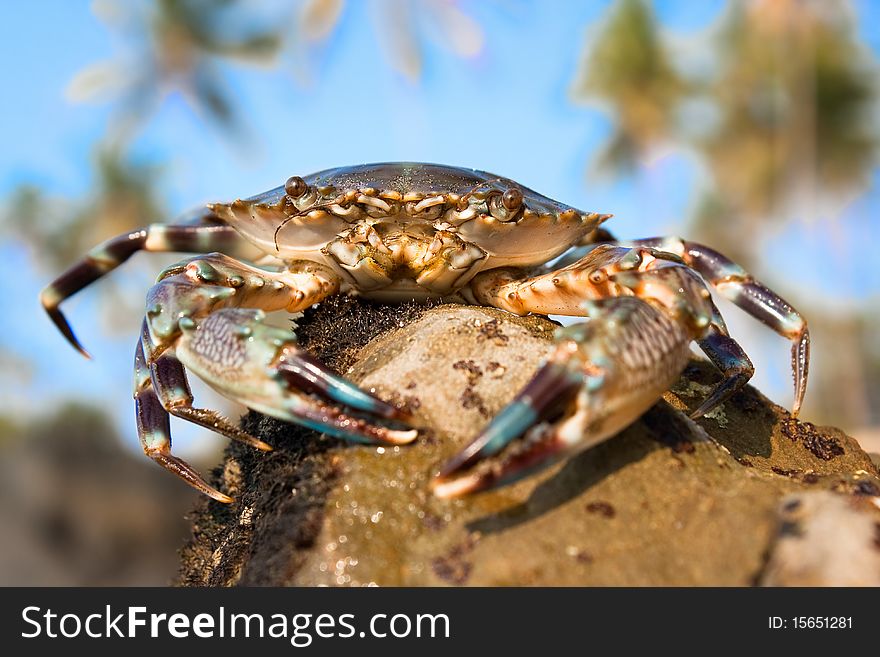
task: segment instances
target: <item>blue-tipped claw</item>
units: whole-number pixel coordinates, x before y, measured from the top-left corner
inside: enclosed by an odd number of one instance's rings
[[[487,490],[512,483],[549,466],[566,454],[570,446],[559,436],[555,427],[543,426],[530,430],[522,441],[512,444],[497,457],[480,461],[470,470],[452,478],[436,479],[432,484],[433,493],[440,498],[453,498]]]
[[[495,455],[511,442],[526,432],[537,421],[537,414],[535,410],[530,404],[515,400],[500,412],[483,432],[463,450],[443,465],[435,480],[439,482],[473,466],[477,462]]]
[[[456,497],[512,482],[537,468],[550,464],[547,460],[563,446],[553,431],[541,434],[532,429],[536,424],[553,419],[576,395],[583,382],[581,375],[560,362],[551,360],[543,366],[511,403],[500,412],[476,439],[444,465],[431,484],[434,494],[442,498]]]
[[[278,360],[277,371],[293,388],[307,392],[311,392],[355,410],[379,417],[403,421],[411,420],[410,414],[384,401],[360,388],[350,381],[336,374],[315,357],[304,351],[298,350],[291,353],[286,353]]]

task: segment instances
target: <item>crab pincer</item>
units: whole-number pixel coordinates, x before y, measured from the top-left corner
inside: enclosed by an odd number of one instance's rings
[[[695,341],[722,373],[721,380],[691,415],[695,419],[713,410],[745,385],[755,370],[742,348],[731,338],[707,287],[707,282],[720,288],[731,280],[704,266],[702,272],[674,252],[661,250],[662,240],[628,247],[601,244],[564,268],[519,282],[506,276],[489,274],[473,283],[478,300],[518,312],[559,313],[586,317],[589,321],[557,331],[557,349],[515,399],[460,453],[443,466],[431,485],[438,497],[456,497],[512,482],[565,456],[604,441],[636,420],[674,384],[688,363],[691,342]],[[806,381],[808,334],[804,320],[787,302],[726,260],[725,269],[735,272],[748,288],[762,291],[747,303],[737,287],[734,299],[748,311],[794,341],[795,413],[799,407]],[[785,325],[775,319],[779,308],[785,309]],[[692,244],[687,253],[702,253]]]
[[[189,464],[170,453],[171,440],[169,414],[201,425],[263,451],[271,451],[271,446],[239,428],[215,411],[194,408],[185,369],[198,375],[222,395],[234,398],[254,409],[276,418],[300,424],[329,435],[359,442],[398,445],[415,440],[417,430],[386,427],[381,420],[403,423],[408,419],[405,413],[336,374],[315,358],[298,347],[291,331],[264,324],[260,309],[218,309],[200,321],[185,318],[179,321],[180,334],[173,347],[157,353],[147,322],[135,356],[135,396],[138,433],[145,453],[159,464],[202,492],[221,502],[229,503],[233,499],[210,486]],[[145,353],[155,354],[150,361]]]
[[[560,329],[557,333],[557,348],[532,379],[508,406],[502,410],[467,448],[445,465],[432,483],[434,494],[442,498],[456,497],[510,483],[578,451],[591,447],[620,431],[647,410],[678,377],[689,357],[690,336],[684,328],[655,306],[635,297],[618,297],[588,303],[590,322]]]
[[[183,334],[175,348],[176,354],[189,370],[197,374],[222,394],[236,399],[253,409],[278,418],[298,423],[334,436],[370,443],[403,444],[415,438],[415,430],[397,430],[373,424],[370,417],[402,421],[408,418],[403,412],[338,375],[299,347],[291,331],[265,324],[263,311],[246,309],[219,309],[200,322],[182,325]]]
[[[210,486],[187,463],[171,455],[169,414],[187,420],[264,451],[272,450],[269,445],[239,428],[214,410],[194,408],[186,371],[197,375],[220,394],[273,417],[302,425],[326,434],[358,442],[398,445],[415,440],[416,430],[396,427],[409,419],[405,413],[340,376],[298,346],[294,332],[268,324],[264,310],[283,309],[305,302],[306,292],[314,299],[334,288],[331,281],[314,272],[282,278],[255,269],[218,253],[183,262],[166,270],[147,295],[147,311],[136,354],[134,394],[138,432],[145,453],[157,463],[221,503],[232,499]]]

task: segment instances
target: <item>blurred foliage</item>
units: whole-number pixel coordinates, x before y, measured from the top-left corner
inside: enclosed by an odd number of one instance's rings
[[[136,161],[116,148],[104,148],[95,153],[95,179],[90,194],[85,199],[68,199],[49,196],[40,186],[27,184],[16,189],[6,203],[0,218],[0,231],[8,236],[16,236],[35,248],[34,257],[49,269],[57,271],[70,265],[95,245],[108,237],[163,219],[167,215],[158,191],[161,168],[155,164]]]
[[[239,107],[243,104],[231,94],[225,68],[230,64],[277,65],[279,53],[292,48],[299,37],[313,45],[327,40],[337,29],[351,5],[342,0],[313,0],[261,3],[250,0],[98,0],[93,3],[94,11],[120,39],[119,53],[113,60],[95,63],[78,74],[69,84],[68,95],[73,100],[108,99],[113,103],[114,117],[108,138],[112,145],[129,141],[171,93],[179,92],[204,119],[220,128],[225,139],[238,139],[243,147],[249,136]],[[423,64],[424,35],[436,34],[438,42],[459,56],[472,58],[481,52],[484,39],[480,25],[454,3],[447,0],[385,0],[373,8],[379,41],[390,53],[392,66],[412,81],[419,78]]]
[[[863,386],[867,393],[865,397],[865,403],[869,412],[870,424],[880,425],[880,385],[875,384],[880,381],[880,343],[877,339],[877,328],[880,323],[880,298],[874,298],[872,303],[868,305],[865,312],[858,318],[859,336],[857,347],[864,370],[864,376],[867,382],[876,382]],[[880,442],[875,450],[880,454]]]
[[[597,96],[606,102],[615,118],[614,129],[607,146],[598,159],[601,167],[631,174],[638,166],[639,158],[656,145],[670,138],[673,133],[677,107],[686,96],[688,85],[675,70],[668,51],[659,34],[659,29],[649,5],[641,0],[620,0],[614,6],[599,36],[588,52],[574,86],[576,96]]]
[[[696,153],[709,171],[712,181],[698,208],[696,233],[719,243],[738,243],[743,230],[757,230],[757,223],[815,215],[821,208],[865,190],[880,146],[880,133],[871,113],[877,109],[877,62],[856,40],[853,17],[847,3],[835,0],[757,0],[730,3],[717,29],[713,53],[700,52],[700,58],[717,61],[707,78],[686,79],[678,71],[683,59],[695,55],[685,49],[675,58],[646,0],[619,0],[614,3],[574,82],[574,94],[608,103],[616,125],[601,165],[630,169],[651,154],[652,149],[672,143]],[[701,122],[708,135],[677,118],[689,101],[709,102],[719,120]],[[745,246],[736,255],[747,261],[754,256]]]
[[[121,38],[122,52],[114,60],[96,63],[78,74],[69,86],[68,94],[74,101],[108,96],[113,100],[115,117],[110,136],[111,143],[128,140],[159,106],[164,97],[174,91],[180,92],[204,118],[220,127],[226,137],[244,137],[244,124],[223,73],[223,66],[229,62],[270,64],[281,48],[284,35],[273,15],[254,10],[253,3],[246,0],[166,0],[125,2],[120,0],[99,0],[93,4],[95,12]]]
[[[22,385],[26,385],[32,377],[33,373],[33,369],[32,364],[26,356],[4,345],[0,345],[0,382],[4,383],[14,381],[16,386],[20,389]],[[1,385],[0,390],[1,392],[6,385]]]
[[[714,183],[710,202],[703,203],[697,219],[699,233],[726,241],[745,230],[758,230],[758,223],[798,217],[813,218],[825,205],[865,190],[880,144],[880,132],[870,118],[877,99],[876,79],[867,73],[877,70],[876,62],[867,63],[867,54],[856,44],[851,18],[842,3],[834,2],[763,1],[731,4],[720,38],[721,70],[709,89],[723,116],[716,132],[698,146],[710,168]]]
[[[183,515],[192,504],[196,493],[158,468],[147,468],[124,450],[107,416],[99,409],[70,402],[43,419],[24,424],[14,418],[0,416],[0,545],[0,585],[165,585],[174,574],[176,553],[188,531]]]
[[[874,297],[861,308],[845,312],[823,312],[819,306],[812,307],[809,318],[813,344],[822,346],[812,352],[812,370],[822,375],[812,378],[809,391],[810,409],[809,420],[816,422],[842,426],[858,438],[866,450],[880,453],[880,363],[880,344],[876,337],[877,324],[880,320],[880,298]]]
[[[384,0],[374,6],[374,22],[379,41],[388,53],[392,67],[411,81],[419,80],[424,64],[424,36],[434,36],[438,44],[460,57],[471,58],[480,54],[484,45],[484,33],[478,22],[455,3],[448,0]],[[300,13],[299,25],[304,38],[313,44],[326,41],[338,28],[345,16],[347,9],[359,3],[345,0],[306,0]]]

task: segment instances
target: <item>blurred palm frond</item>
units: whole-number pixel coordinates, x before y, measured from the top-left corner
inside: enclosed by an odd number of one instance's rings
[[[613,5],[594,43],[590,43],[573,86],[574,96],[581,98],[600,98],[608,104],[615,123],[609,142],[598,161],[599,167],[628,174],[636,169],[640,160],[659,144],[675,137],[675,115],[688,90],[688,84],[676,71],[649,4],[643,0],[621,0]]]
[[[856,38],[854,16],[848,3],[838,0],[755,0],[729,3],[717,29],[710,57],[703,48],[699,56],[716,64],[704,79],[688,79],[677,72],[677,63],[647,0],[616,0],[588,51],[572,88],[577,97],[598,99],[610,106],[615,126],[599,162],[604,169],[630,174],[637,171],[640,159],[661,143],[673,143],[696,154],[711,175],[711,187],[698,207],[697,230],[707,236],[717,231],[722,242],[745,227],[754,231],[757,222],[809,217],[837,206],[866,188],[880,148],[880,131],[876,120],[878,61]],[[707,102],[719,119],[697,129],[675,123],[686,101]]]
[[[726,207],[753,227],[756,222],[814,215],[826,203],[864,191],[880,146],[880,133],[870,119],[878,97],[875,81],[869,73],[876,65],[856,41],[844,4],[833,2],[821,3],[761,0],[748,4],[732,3],[719,42],[722,66],[710,90],[722,116],[717,131],[699,146],[714,179],[715,193]],[[705,226],[712,216],[702,215],[698,224]]]
[[[392,67],[410,81],[415,82],[421,77],[427,38],[432,37],[443,48],[462,58],[472,58],[478,56],[484,48],[485,36],[480,23],[456,3],[448,0],[384,0],[375,6],[372,16],[378,41],[386,51]],[[359,3],[350,3],[345,0],[307,0],[299,15],[298,26],[305,42],[315,44],[327,41],[338,29],[345,17]]]
[[[0,216],[0,233],[15,236],[30,245],[38,262],[53,270],[58,270],[72,263],[97,243],[111,236],[164,219],[167,213],[158,191],[161,168],[152,163],[137,161],[114,148],[102,148],[94,155],[95,179],[92,193],[82,200],[48,196],[39,186],[32,184],[21,185],[13,191]]]
[[[244,126],[222,68],[230,62],[269,64],[282,47],[284,31],[273,16],[252,10],[251,4],[245,0],[159,0],[152,2],[123,3],[104,0],[95,7],[95,13],[122,37],[123,50],[116,60],[97,63],[80,72],[69,84],[67,96],[76,101],[107,97],[113,99],[115,115],[111,138],[115,142],[126,142],[144,124],[169,93],[180,92],[201,115],[224,130],[230,136],[241,136]]]

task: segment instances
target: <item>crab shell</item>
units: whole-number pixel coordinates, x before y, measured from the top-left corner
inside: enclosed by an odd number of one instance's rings
[[[547,262],[577,243],[610,216],[581,211],[548,198],[509,179],[481,171],[431,164],[403,163],[380,163],[324,170],[302,178],[301,194],[293,198],[285,185],[250,198],[212,205],[210,209],[261,250],[286,262],[305,260],[321,263],[335,270],[357,290],[396,289],[417,286],[437,295],[457,291],[480,271],[501,267],[530,267]],[[513,212],[502,201],[504,192],[517,189],[523,198]],[[435,261],[441,256],[442,267]]]

